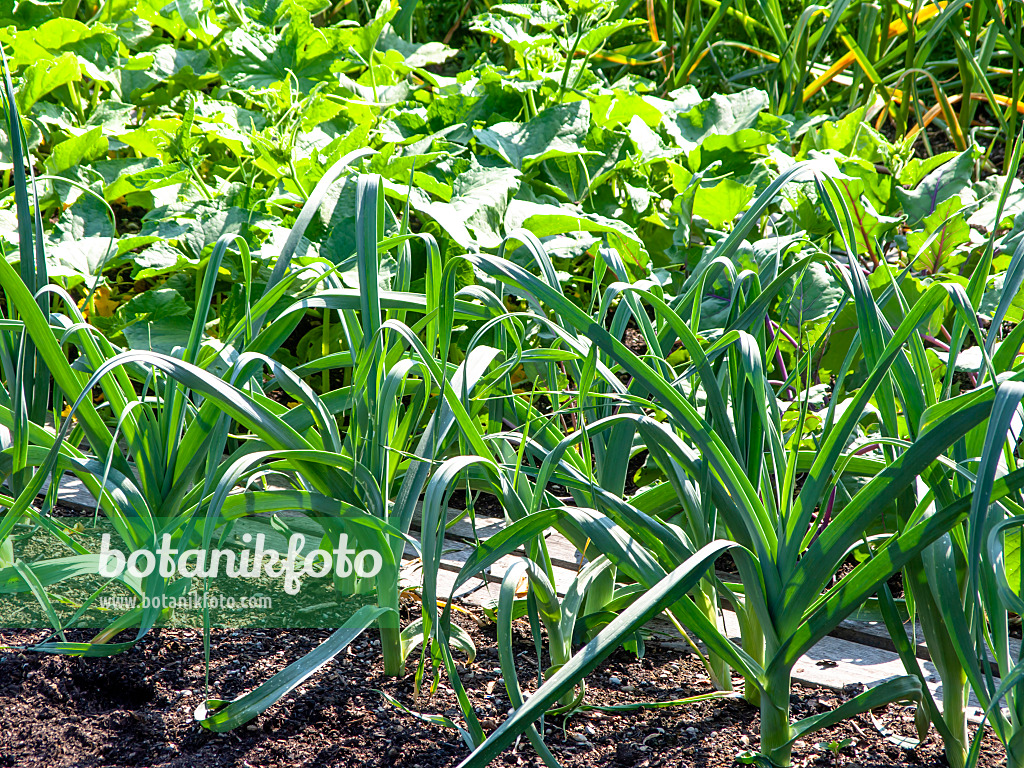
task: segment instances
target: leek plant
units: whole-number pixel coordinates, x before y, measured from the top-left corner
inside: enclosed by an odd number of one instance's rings
[[[191,332],[179,358],[148,351],[117,352],[106,339],[88,326],[71,297],[56,286],[47,289],[67,307],[67,314],[44,315],[23,279],[5,262],[0,265],[0,281],[9,303],[22,314],[25,336],[36,344],[54,381],[58,407],[66,399],[72,408],[52,429],[39,427],[31,431],[30,461],[39,468],[0,525],[4,536],[25,512],[75,550],[84,564],[95,558],[69,539],[50,518],[36,513],[29,505],[52,470],[56,488],[63,470],[75,471],[97,499],[130,552],[154,542],[165,532],[188,537],[191,523],[225,466],[223,462],[232,421],[278,449],[310,447],[255,384],[253,360],[260,364],[288,336],[287,319],[273,323],[255,340],[249,316],[224,336],[225,343],[237,340],[245,351],[223,377],[206,370],[218,358],[212,344],[203,344],[203,331],[210,308],[217,272],[234,238],[222,237],[210,257]],[[106,641],[123,628],[139,623],[138,639],[151,627],[159,612],[153,608],[136,608],[98,636],[96,642],[73,646],[45,645],[41,650],[106,654],[125,648],[124,644],[108,645]],[[273,306],[298,275],[272,283],[254,309]],[[291,375],[285,385],[312,408],[317,404],[311,391]],[[150,597],[166,587],[155,577],[145,587]],[[293,500],[282,499],[275,508],[272,501],[266,508],[288,509]],[[69,363],[65,345],[74,347],[75,365]],[[0,416],[8,424],[16,417],[5,409]],[[236,256],[250,258],[243,241]],[[92,395],[102,391],[103,402],[97,406]],[[272,363],[271,368],[283,378],[284,368]],[[243,444],[234,452],[251,450]]]
[[[19,493],[29,481],[30,471],[27,456],[29,448],[31,427],[43,424],[47,411],[50,384],[44,363],[33,342],[21,333],[23,325],[16,309],[8,307],[10,318],[0,318],[0,361],[8,387],[0,392],[0,404],[10,410],[14,417],[8,427],[11,437],[11,456],[10,487],[15,494]],[[48,306],[47,296],[40,290],[49,282],[41,237],[41,223],[34,174],[30,165],[14,164],[12,178],[18,222],[20,274],[26,286],[30,286],[39,308],[45,311]],[[5,52],[0,51],[3,79],[0,101],[12,157],[22,157],[26,141]],[[13,565],[13,551],[10,538],[0,535],[0,566]]]
[[[1020,765],[1023,758],[1018,660],[1010,654],[1008,613],[1020,607],[1006,574],[1007,562],[1016,558],[1016,527],[1021,510],[1019,493],[991,505],[985,502],[995,477],[1005,478],[1019,467],[1014,453],[1021,436],[1020,404],[1024,374],[1017,358],[1024,339],[1024,328],[1019,325],[1000,341],[998,335],[1011,304],[1024,282],[1024,246],[1018,246],[1011,255],[1001,298],[995,310],[987,337],[972,328],[983,361],[973,375],[978,386],[953,396],[956,361],[969,327],[960,315],[952,322],[950,355],[944,377],[936,381],[931,374],[929,359],[919,338],[914,338],[906,366],[896,372],[893,387],[878,396],[884,436],[894,444],[885,448],[892,455],[901,441],[914,440],[960,411],[988,403],[992,409],[991,423],[976,425],[951,444],[943,461],[923,473],[918,485],[906,488],[897,500],[899,521],[905,527],[935,514],[935,510],[956,498],[974,495],[970,516],[905,567],[905,580],[933,662],[943,682],[942,714],[927,695],[925,703],[943,738],[949,763],[957,767],[977,758],[978,740],[970,757],[967,724],[967,696],[971,689],[985,706],[994,731],[1006,747],[1010,764]],[[997,233],[992,233],[977,270],[968,284],[965,295],[973,312],[979,312],[986,281],[981,272],[988,269],[995,255]],[[882,595],[887,625],[911,674],[922,674],[886,592]],[[878,339],[890,338],[892,331],[879,316],[861,334],[859,343],[869,360],[878,356]],[[897,277],[881,300],[894,300],[908,306]],[[1011,174],[1018,167],[1024,143],[1019,139],[1011,156]],[[1002,211],[1011,192],[1011,182],[1005,184],[996,205]],[[1000,700],[1008,696],[1009,714],[1002,712]],[[990,664],[1005,683],[1001,689]]]
[[[721,584],[727,600],[752,613],[763,636],[763,662],[731,642],[688,597],[672,605],[673,614],[758,690],[762,715],[761,753],[785,766],[796,738],[892,700],[921,698],[920,680],[908,674],[865,692],[831,712],[791,724],[789,714],[791,669],[799,657],[878,590],[883,583],[969,513],[972,494],[950,497],[935,513],[873,543],[872,556],[830,587],[835,573],[851,551],[861,545],[867,525],[965,434],[987,421],[993,403],[983,399],[944,413],[887,461],[875,465],[873,476],[820,531],[813,522],[845,472],[865,469],[849,442],[872,402],[909,363],[906,347],[923,321],[948,300],[964,323],[980,336],[973,308],[959,285],[932,284],[871,361],[868,379],[841,407],[833,398],[815,451],[799,450],[799,437],[809,409],[806,393],[800,403],[797,435],[784,428],[776,394],[767,381],[765,352],[755,339],[769,305],[798,271],[816,259],[827,265],[855,303],[864,328],[870,329],[880,313],[859,269],[847,269],[824,254],[810,255],[780,273],[761,290],[751,289],[738,316],[708,350],[696,342],[685,321],[698,284],[711,266],[732,253],[781,186],[808,169],[799,167],[772,184],[695,274],[676,310],[651,290],[633,289],[665,322],[656,349],[669,350],[678,337],[691,357],[692,376],[724,355],[722,366],[739,370],[750,388],[740,390],[746,401],[730,403],[736,425],[732,427],[718,377],[702,373],[699,383],[708,403],[704,414],[690,402],[683,371],[673,371],[664,358],[652,366],[624,347],[604,326],[570,303],[549,283],[508,260],[481,254],[468,257],[480,271],[504,283],[509,290],[550,308],[578,341],[584,335],[605,359],[631,374],[630,392],[653,402],[657,418],[621,413],[612,418],[635,422],[667,473],[687,476],[712,502],[732,541],[743,585],[742,598]],[[593,493],[596,520],[650,548],[650,555],[636,555],[617,563],[621,573],[652,590],[668,570],[657,561],[692,548],[669,526],[648,529],[650,517]],[[1024,472],[1016,470],[993,483],[991,499],[1000,500],[1024,484]],[[829,180],[810,169],[825,201]],[[606,554],[613,548],[612,536],[594,539]],[[739,451],[729,438],[729,428],[742,433]],[[794,492],[798,470],[807,474],[799,493]],[[807,370],[811,350],[800,356],[800,368]],[[558,481],[576,484],[556,473]]]
[[[630,573],[642,568],[660,569],[626,530],[595,509],[554,504],[549,497],[539,510],[523,515],[477,547],[461,569],[440,617],[433,610],[435,592],[425,592],[424,613],[431,616],[437,656],[443,663],[468,725],[461,735],[473,753],[462,765],[485,765],[524,732],[546,765],[556,768],[558,764],[533,723],[548,713],[572,712],[583,703],[585,678],[602,660],[626,642],[636,642],[640,630],[650,619],[664,611],[673,612],[721,554],[735,546],[726,541],[711,541],[669,573],[661,569],[649,590],[627,587],[618,589],[597,622],[589,623],[584,606],[587,589],[614,565]],[[497,612],[499,653],[506,689],[515,713],[489,737],[485,737],[453,663],[449,649],[452,597],[460,586],[523,546],[529,555],[517,561],[503,577]],[[522,513],[520,493],[531,496],[529,487],[516,492],[510,481],[516,474],[517,465],[476,456],[453,458],[437,469],[424,496],[424,526],[436,524],[452,482],[471,465],[476,467],[480,479],[508,505]],[[530,585],[525,602],[539,652],[541,622],[547,630],[550,665],[540,676],[541,686],[527,699],[522,692],[512,650],[511,623],[525,608],[517,597],[520,577],[525,571]],[[543,533],[552,527],[579,531],[606,554],[596,558],[577,575],[564,597],[558,596],[548,560],[544,568]],[[571,652],[577,632],[589,641],[575,655]]]
[[[31,506],[45,479],[52,475],[54,490],[65,470],[78,474],[95,497],[129,552],[154,548],[166,533],[175,544],[200,538],[207,547],[218,528],[243,515],[286,510],[316,515],[334,544],[345,530],[380,550],[386,561],[374,585],[380,610],[362,611],[315,655],[320,667],[373,620],[379,624],[387,673],[401,674],[406,650],[398,623],[398,568],[414,509],[436,455],[446,447],[455,417],[469,418],[462,404],[489,363],[486,349],[469,355],[460,366],[442,364],[433,358],[438,339],[448,337],[455,318],[479,318],[481,310],[466,303],[450,304],[439,322],[436,272],[427,277],[433,293],[382,290],[378,283],[381,254],[397,248],[400,252],[399,287],[409,288],[408,237],[383,238],[383,200],[378,177],[360,177],[356,265],[362,289],[344,289],[331,266],[309,272],[291,268],[291,257],[328,187],[355,161],[367,153],[363,149],[344,158],[325,175],[301,211],[264,290],[234,327],[224,330],[218,346],[202,340],[219,267],[226,257],[241,258],[245,274],[253,273],[247,246],[240,238],[221,237],[209,258],[190,335],[179,357],[144,350],[118,351],[91,329],[69,295],[54,286],[47,289],[66,306],[66,313],[44,314],[28,286],[6,261],[0,262],[0,281],[10,306],[21,314],[23,338],[34,342],[54,380],[56,413],[65,399],[71,410],[51,428],[30,424],[27,465],[38,468],[0,522],[0,538],[5,538],[25,514],[72,549],[73,556],[34,564],[16,563],[0,572],[4,588],[33,592],[50,614],[61,642],[38,643],[36,651],[102,656],[125,650],[144,636],[160,617],[157,598],[117,618],[88,643],[66,643],[63,632],[88,606],[62,625],[49,603],[47,588],[72,575],[98,572],[98,556],[85,550],[54,519]],[[336,311],[349,349],[294,372],[271,359],[308,309]],[[221,731],[248,720],[311,673],[312,654],[263,687],[228,705],[211,699],[198,715],[205,726]],[[122,579],[138,598],[183,595],[189,580],[167,581],[156,572],[142,580]],[[349,384],[320,397],[300,377],[332,368],[348,369]],[[249,490],[250,480],[269,470],[286,474],[291,487]],[[269,398],[264,388],[277,386],[300,404],[289,410]],[[122,629],[138,628],[131,642],[110,642]],[[17,412],[3,406],[0,421],[14,427]],[[213,365],[226,347],[230,363],[222,373]],[[432,269],[440,264],[435,245],[427,239]],[[420,318],[412,329],[401,321],[410,311]],[[421,333],[432,339],[430,351],[418,340]],[[288,307],[287,292],[301,294]]]
[[[423,615],[424,649],[430,649],[438,669],[444,666],[468,721],[462,737],[474,749],[485,739],[462,686],[449,648],[453,634],[450,596],[440,617],[437,611],[437,572],[442,551],[448,495],[461,483],[492,492],[504,506],[508,528],[482,544],[462,569],[452,591],[496,560],[523,547],[527,554],[518,567],[525,568],[530,584],[525,602],[515,599],[515,574],[507,576],[498,605],[500,644],[509,696],[515,704],[523,700],[508,643],[512,617],[527,609],[539,639],[540,623],[547,627],[552,680],[578,660],[570,653],[574,639],[592,637],[607,653],[614,649],[601,628],[610,629],[616,611],[631,610],[642,591],[632,586],[616,588],[614,574],[619,567],[636,570],[628,561],[645,555],[625,531],[606,516],[584,506],[568,506],[548,488],[553,462],[566,468],[570,489],[581,504],[597,495],[606,503],[629,507],[621,499],[635,427],[631,422],[609,423],[589,432],[584,410],[610,408],[600,397],[608,389],[625,396],[625,387],[595,355],[586,353],[586,338],[558,317],[550,319],[539,312],[509,313],[503,306],[504,286],[485,279],[456,293],[453,278],[460,260],[451,260],[445,269],[443,306],[454,304],[456,296],[478,298],[495,312],[491,320],[481,326],[464,348],[470,357],[485,352],[499,361],[489,387],[478,395],[488,402],[488,422],[504,420],[525,426],[509,431],[484,430],[476,420],[460,420],[461,455],[448,459],[435,470],[424,492],[421,548],[424,568]],[[561,531],[583,551],[606,553],[582,570],[564,600],[557,593],[551,559],[542,533],[551,526]],[[519,241],[535,259],[546,285],[559,289],[553,266],[541,244],[526,232],[516,232],[502,248]],[[524,339],[538,325],[550,330],[566,343],[566,350],[526,349]],[[539,371],[531,395],[513,392],[507,375],[521,364]],[[564,710],[580,703],[569,686],[552,699]],[[553,401],[553,412],[545,415],[529,399],[542,391]],[[560,392],[558,386],[567,373],[582,384],[578,392]],[[569,415],[581,429],[567,441],[560,419]],[[616,627],[617,637],[633,637],[641,624]],[[531,740],[546,760],[549,756],[536,731],[528,729]],[[706,562],[698,570],[686,570],[686,578],[701,579]],[[540,457],[541,468],[531,466],[528,459]],[[556,450],[544,453],[550,443]],[[627,315],[619,316],[623,328]]]

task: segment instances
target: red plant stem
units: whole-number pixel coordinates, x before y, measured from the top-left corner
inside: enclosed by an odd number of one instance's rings
[[[950,352],[950,348],[949,345],[931,336],[922,334],[921,337],[923,342],[927,343],[945,352]],[[971,373],[966,373],[971,383],[972,387],[977,388],[977,378],[975,374]],[[940,329],[949,337],[949,334],[944,327]]]
[[[795,348],[799,350],[800,346],[796,340],[778,323],[774,321],[769,319],[769,321],[774,328],[786,338]]]
[[[818,519],[814,538],[815,541],[829,523],[831,519],[832,512],[836,495],[837,487],[834,485],[824,512]]]
[[[802,347],[780,324],[768,318],[770,324],[790,342],[798,353],[802,353]],[[814,376],[816,385],[821,383],[816,370]],[[806,374],[801,376],[804,386],[807,386],[807,379]]]
[[[785,367],[780,348],[776,345],[775,356],[775,362],[780,374],[785,379],[789,377]],[[768,339],[769,348],[775,341],[775,335],[773,331],[773,323],[766,315],[765,322],[765,326]]]
[[[793,399],[797,396],[796,388],[791,385],[786,387],[786,391],[781,395],[785,399]],[[774,379],[768,381],[769,384],[777,387],[781,387],[785,386],[785,381]]]
[[[921,337],[922,341],[931,345],[943,351],[948,353],[950,349],[948,345],[932,336],[922,334]]]

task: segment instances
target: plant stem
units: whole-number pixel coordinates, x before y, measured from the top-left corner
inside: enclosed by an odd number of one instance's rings
[[[943,718],[953,735],[959,743],[945,744],[945,752],[947,760],[952,768],[963,768],[966,764],[966,753],[963,746],[969,742],[967,726],[967,702],[966,677],[961,666],[959,675],[949,677],[959,677],[959,683],[956,679],[948,680],[943,676]]]
[[[564,69],[558,93],[556,97],[556,102],[561,103],[566,89],[573,59],[578,48],[584,32],[584,26],[582,17],[577,17],[577,32],[575,40],[571,48],[568,52]]]
[[[594,613],[603,610],[613,600],[616,572],[616,567],[611,567],[596,577],[587,590],[585,606],[585,613]]]
[[[779,766],[789,766],[791,762],[791,746],[787,744],[791,737],[790,714],[790,693],[791,677],[789,668],[774,672],[768,679],[767,695],[761,695],[761,752]]]
[[[942,717],[950,732],[949,737],[944,739],[944,747],[947,760],[952,768],[963,768],[966,763],[966,746],[968,742],[966,700],[965,696],[966,674],[954,647],[941,612],[928,581],[928,576],[921,560],[915,560],[905,568],[905,583],[911,590],[931,659],[942,681],[943,699],[943,712]]]
[[[765,653],[764,633],[752,608],[745,605],[738,608],[737,616],[740,624],[741,644],[744,651],[760,665],[763,666]],[[760,707],[762,698],[760,690],[752,680],[746,678],[744,688],[744,698],[751,706]]]
[[[709,621],[719,626],[718,607],[714,585],[709,579],[702,579],[698,588],[693,595],[694,602],[699,610],[707,617]],[[713,684],[720,691],[733,691],[733,686],[731,676],[731,668],[725,660],[716,654],[708,652],[707,657],[707,668]]]
[[[404,675],[404,656],[402,647],[399,611],[399,589],[397,569],[392,566],[385,566],[377,575],[376,586],[378,605],[394,609],[380,616],[377,622],[380,636],[385,675],[397,677]]]
[[[324,314],[322,330],[322,341],[321,354],[326,358],[330,353],[330,310],[325,310]],[[325,368],[322,373],[322,385],[324,395],[330,391],[329,368]]]
[[[392,677],[401,677],[404,671],[404,661],[402,657],[401,632],[397,624],[397,617],[389,618],[390,613],[378,619],[385,674]],[[384,626],[386,623],[394,623],[394,626]]]
[[[84,110],[80,96],[73,82],[69,82],[66,87],[67,87],[69,94],[71,103],[76,114],[80,121],[84,123],[86,118]]]
[[[1007,754],[1006,761],[1007,768],[1024,768],[1024,745],[1018,744],[1016,740],[1011,740],[1006,747]]]

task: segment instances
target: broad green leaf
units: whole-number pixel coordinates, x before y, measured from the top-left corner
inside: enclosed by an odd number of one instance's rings
[[[401,54],[405,66],[409,68],[422,68],[432,65],[440,65],[459,53],[455,50],[440,42],[429,42],[420,44],[410,43],[395,34],[386,31],[381,37],[378,46],[378,50],[385,51],[394,50]]]
[[[723,179],[710,186],[699,186],[694,200],[693,213],[706,219],[712,227],[719,228],[724,224],[732,221],[738,214],[744,210],[754,194],[754,188],[729,179]]]
[[[649,257],[639,237],[628,225],[618,220],[605,218],[596,214],[586,213],[567,205],[560,206],[513,200],[508,207],[505,223],[506,232],[510,234],[516,229],[523,228],[542,238],[560,234],[580,232],[607,233],[612,241],[622,252],[623,259],[629,267],[640,269],[648,263]]]
[[[108,149],[108,141],[102,127],[95,127],[78,136],[74,136],[54,146],[46,162],[47,170],[54,175],[85,162],[94,160],[105,155]]]
[[[897,187],[895,193],[901,204],[910,226],[916,226],[937,209],[938,205],[956,195],[964,193],[965,188],[970,184],[974,166],[974,150],[969,148],[929,173],[912,189]]]
[[[933,212],[922,220],[923,230],[912,232],[907,235],[908,251],[910,255],[916,258],[914,265],[915,270],[923,270],[934,275],[941,270],[953,270],[967,258],[961,246],[970,241],[970,229],[964,216],[961,212],[962,206],[959,196],[953,196],[938,204]]]
[[[555,43],[556,39],[553,35],[547,32],[541,31],[536,34],[530,32],[522,20],[492,13],[484,13],[474,19],[470,29],[481,32],[499,39],[507,45],[515,52],[521,64],[527,54]]]
[[[199,87],[200,79],[209,72],[210,51],[205,49],[192,50],[167,44],[159,46],[146,53],[151,57],[151,64],[145,70],[130,70],[122,72],[122,92],[125,99],[138,100],[143,94],[172,79],[184,86]]]
[[[31,69],[69,54],[74,57],[77,67],[92,79],[106,82],[113,86],[117,84],[118,47],[120,42],[110,29],[102,24],[87,25],[74,19],[58,18],[46,22],[37,28],[18,31],[11,42],[15,53],[14,63],[18,68]]]
[[[735,94],[716,94],[694,106],[665,120],[664,126],[682,147],[688,151],[697,147],[706,138],[712,135],[728,135],[745,128],[752,128],[756,126],[760,113],[768,108],[768,96],[762,91],[750,88]]]
[[[97,162],[92,167],[105,181],[103,192],[105,200],[113,201],[135,192],[150,191],[186,181],[187,173],[176,163],[163,163],[155,157],[147,158],[121,158]]]
[[[451,202],[423,202],[420,195],[413,195],[411,202],[415,209],[434,219],[456,243],[467,250],[498,247],[504,236],[503,226],[510,200],[518,189],[521,175],[519,171],[509,168],[490,168],[479,165],[475,160],[467,171],[459,175],[453,184]]]
[[[190,259],[179,249],[164,242],[159,241],[135,256],[133,275],[133,279],[148,279],[198,265],[198,259]]]
[[[793,325],[811,322],[830,317],[837,308],[845,293],[843,286],[838,282],[825,266],[817,262],[812,262],[801,276],[799,283],[794,284],[793,292],[784,296],[788,301],[788,311],[785,321]]]
[[[118,307],[115,313],[115,318],[125,326],[138,321],[157,322],[176,317],[192,317],[193,311],[185,302],[184,298],[174,288],[155,288],[136,295],[126,302]]]
[[[46,58],[25,69],[17,96],[18,107],[23,114],[28,112],[37,101],[55,89],[81,80],[82,76],[76,55],[69,53],[65,53],[53,58]]]
[[[569,104],[550,107],[525,124],[510,122],[497,123],[486,128],[474,131],[477,141],[494,151],[516,169],[523,170],[535,163],[548,158],[566,155],[584,155],[592,153],[583,146],[583,141],[590,129],[590,110],[588,101],[577,101]]]
[[[46,250],[47,264],[51,275],[72,278],[71,284],[86,281],[89,289],[93,288],[105,268],[113,266],[117,263],[117,248],[109,237],[82,237],[81,238],[60,240],[49,244]]]
[[[289,10],[290,17],[287,26],[279,35],[266,35],[240,27],[233,30],[224,37],[230,55],[221,73],[226,83],[241,89],[266,88],[285,81],[292,75],[297,78],[301,90],[308,92],[316,81],[325,78],[345,60],[368,61],[372,50],[384,27],[397,11],[397,6],[390,8],[364,27],[314,27],[308,12],[293,4]],[[351,53],[350,48],[354,50],[359,59]]]

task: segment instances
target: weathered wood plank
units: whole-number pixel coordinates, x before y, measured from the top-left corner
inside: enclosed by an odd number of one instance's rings
[[[793,682],[840,691],[851,685],[871,688],[907,673],[898,655],[894,652],[827,635],[798,660],[793,669]],[[941,709],[942,685],[937,671],[930,661],[922,661],[921,666],[929,688]],[[740,631],[736,615],[730,611],[723,611],[723,617],[726,634],[738,642]],[[980,722],[980,704],[972,692],[968,700],[969,718],[974,722]],[[667,621],[661,620],[653,625],[660,637],[671,637],[675,631]],[[684,649],[690,647],[681,639],[659,640],[663,647]],[[698,647],[705,650],[698,640]]]
[[[458,520],[446,529],[446,538],[473,544],[478,539],[483,540],[502,530],[505,524],[503,519],[479,515],[475,516],[476,527],[463,510],[449,508],[447,522]],[[549,529],[545,536],[552,565],[577,571],[582,561],[582,556],[570,541],[553,529]],[[411,528],[416,531],[421,530],[421,505],[417,505]],[[521,549],[517,552],[523,553]]]

